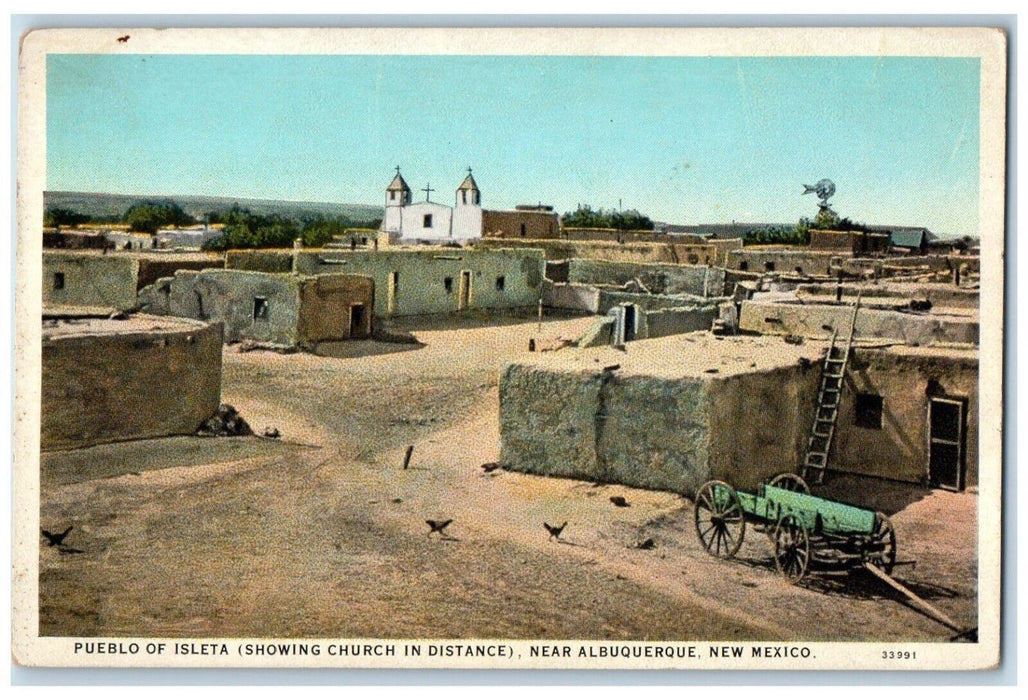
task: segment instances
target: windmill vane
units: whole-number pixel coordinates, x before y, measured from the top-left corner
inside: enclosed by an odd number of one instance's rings
[[[836,190],[835,183],[828,179],[821,179],[813,186],[803,184],[804,190],[802,194],[815,193],[819,200],[819,207],[822,209],[829,209],[829,205],[828,201],[834,194]]]

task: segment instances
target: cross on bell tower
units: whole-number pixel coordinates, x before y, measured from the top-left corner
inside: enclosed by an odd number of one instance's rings
[[[427,183],[427,186],[420,191],[426,191],[426,202],[430,201],[430,193],[435,190],[435,188],[431,188],[429,183]]]

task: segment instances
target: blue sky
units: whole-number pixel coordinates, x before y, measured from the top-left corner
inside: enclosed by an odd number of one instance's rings
[[[978,234],[979,84],[977,58],[741,58],[665,57],[50,55],[47,68],[47,189],[141,194],[190,194],[380,204],[397,164],[415,191],[431,182],[434,201],[449,202],[470,164],[488,209],[542,201],[568,212],[578,204],[639,209],[654,219],[673,222],[790,221],[817,213],[814,195],[800,196],[802,185],[827,177],[838,185],[832,205],[839,214],[860,222],[923,225],[939,233]]]

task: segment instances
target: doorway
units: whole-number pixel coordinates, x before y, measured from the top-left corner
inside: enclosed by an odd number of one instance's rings
[[[387,301],[387,314],[391,315],[395,314],[398,289],[398,272],[394,271],[388,276]]]
[[[624,307],[624,340],[625,342],[634,340],[636,336],[636,306],[632,304],[626,304]]]
[[[472,278],[471,271],[465,270],[461,270],[460,275],[458,306],[458,311],[464,310],[469,308],[471,303],[471,296]]]
[[[965,432],[967,404],[966,399],[954,399],[930,398],[929,403],[929,480],[932,485],[949,490],[960,491],[965,488]]]
[[[349,338],[353,339],[358,338],[362,338],[366,336],[366,325],[365,308],[363,304],[351,304],[350,308],[349,327]]]

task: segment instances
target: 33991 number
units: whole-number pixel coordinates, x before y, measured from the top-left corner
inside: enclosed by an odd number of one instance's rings
[[[902,650],[883,650],[881,658],[885,660],[916,660],[916,651]]]

